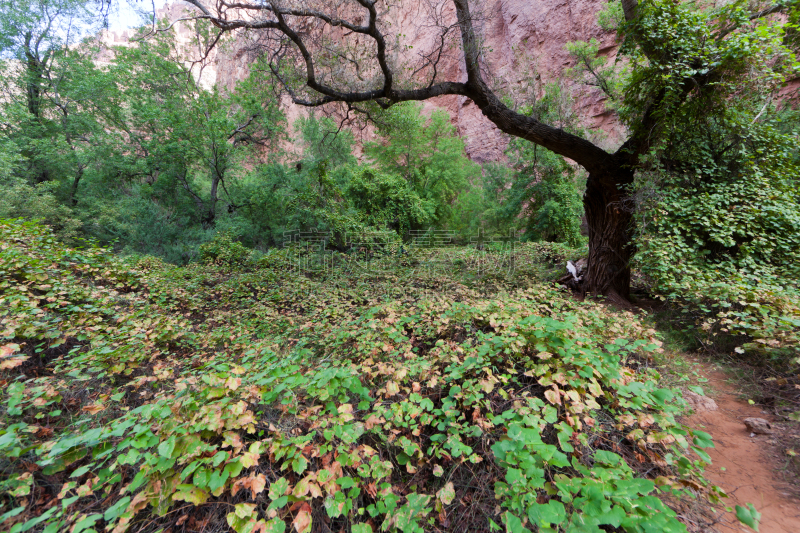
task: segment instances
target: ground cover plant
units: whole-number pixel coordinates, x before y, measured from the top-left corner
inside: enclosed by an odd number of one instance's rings
[[[595,302],[577,302],[531,275],[533,261],[549,252],[540,243],[504,251],[470,248],[400,250],[391,248],[364,257],[329,252],[325,269],[297,268],[308,251],[298,246],[245,256],[235,244],[222,245],[203,262],[177,267],[148,256],[124,262],[100,247],[70,248],[58,242],[49,228],[14,219],[0,223],[0,274],[2,326],[0,472],[4,531],[238,531],[686,531],[666,501],[722,495],[701,478],[710,437],[675,421],[682,405],[674,390],[660,388],[650,357],[660,346],[654,330],[630,312],[615,312]],[[466,274],[480,260],[479,273]]]

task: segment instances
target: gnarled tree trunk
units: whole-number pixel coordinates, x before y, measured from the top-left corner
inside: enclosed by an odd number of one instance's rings
[[[584,205],[589,231],[589,246],[588,269],[584,277],[584,289],[588,292],[599,295],[605,295],[614,300],[628,300],[630,295],[630,260],[634,251],[631,241],[632,225],[632,212],[623,205],[626,192],[623,187],[633,181],[633,171],[619,166],[608,171],[591,173],[587,181],[587,187],[584,197]]]

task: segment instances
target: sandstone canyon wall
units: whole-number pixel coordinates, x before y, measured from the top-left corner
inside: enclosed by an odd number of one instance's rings
[[[495,85],[512,92],[530,86],[535,93],[546,83],[564,78],[564,71],[575,64],[565,49],[567,42],[596,38],[600,43],[600,53],[613,59],[617,46],[614,34],[601,29],[597,23],[597,14],[607,0],[484,0],[479,3],[482,18],[478,28],[484,40],[487,67]],[[425,109],[444,108],[450,113],[453,122],[465,142],[468,156],[478,163],[501,160],[509,140],[468,99],[458,96],[446,96],[425,102]],[[572,111],[578,115],[582,124],[593,133],[593,141],[612,151],[620,144],[624,131],[614,115],[606,112],[603,96],[599,89],[585,86],[566,80],[567,93],[571,98]],[[248,59],[235,44],[228,49],[214,50],[209,66],[203,72],[203,82],[220,84],[230,87],[248,74]],[[409,53],[425,48],[431,37],[419,24],[421,0],[403,0],[397,15],[398,31],[404,33],[413,47]],[[456,57],[449,57],[440,68],[445,80],[466,81],[463,62]],[[174,20],[181,17],[190,6],[178,0],[159,10],[159,17]],[[308,111],[286,102],[286,112],[290,122]],[[178,23],[178,39],[189,42],[188,28]],[[129,39],[126,34],[111,34],[106,39],[118,43]]]
[[[606,0],[485,0],[483,8],[484,21],[479,27],[485,42],[487,66],[495,80],[494,86],[502,86],[512,92],[531,84],[537,93],[544,84],[560,79],[566,84],[567,94],[571,97],[573,111],[578,114],[583,125],[596,132],[596,142],[606,148],[614,149],[620,144],[623,132],[614,115],[606,113],[604,96],[599,89],[580,85],[565,79],[564,70],[575,65],[565,48],[567,42],[595,38],[599,41],[601,54],[612,55],[616,52],[615,34],[603,31],[597,23],[597,12],[605,6]],[[464,97],[451,96],[437,99],[428,104],[447,108],[460,133],[465,140],[470,158],[477,162],[501,160],[508,141],[507,137],[485,118],[479,109]],[[467,80],[463,62],[457,61],[449,67],[452,78],[461,81]]]

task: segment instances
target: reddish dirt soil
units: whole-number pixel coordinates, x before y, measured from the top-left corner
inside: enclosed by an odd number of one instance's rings
[[[693,414],[686,422],[691,427],[703,430],[712,435],[716,448],[706,450],[712,458],[712,463],[706,470],[708,480],[719,486],[730,496],[723,504],[730,507],[752,503],[762,515],[759,533],[800,533],[800,500],[791,496],[792,487],[779,483],[778,463],[769,434],[752,436],[741,420],[750,417],[764,418],[772,423],[770,416],[757,407],[737,399],[734,387],[726,382],[727,377],[721,372],[708,369],[704,373],[709,380],[707,394],[717,402],[718,410]],[[721,533],[733,533],[752,532],[750,528],[739,523],[734,513],[725,513],[715,528]]]

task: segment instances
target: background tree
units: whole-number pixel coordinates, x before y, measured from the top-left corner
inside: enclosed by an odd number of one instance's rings
[[[427,116],[423,113],[421,104],[409,102],[397,105],[380,114],[378,131],[379,141],[365,143],[365,155],[384,172],[402,177],[419,197],[424,199],[435,209],[428,221],[444,225],[450,221],[453,203],[459,193],[467,187],[468,183],[479,175],[481,168],[466,157],[463,139],[459,137],[446,111],[438,110]]]
[[[195,63],[188,66],[184,63],[185,52],[181,51],[171,33],[161,32],[155,38],[141,41],[138,46],[118,48],[110,74],[121,87],[120,100],[128,111],[121,119],[127,124],[118,123],[129,135],[129,143],[136,145],[149,156],[150,179],[155,180],[162,171],[171,171],[195,203],[198,217],[206,227],[213,226],[217,217],[220,198],[225,193],[230,211],[239,208],[228,189],[231,179],[250,157],[258,159],[261,153],[276,150],[283,135],[283,118],[275,101],[266,90],[265,81],[256,70],[229,94],[218,88],[206,89],[201,85]],[[201,29],[195,35],[201,40],[204,36]]]
[[[331,169],[348,164],[356,164],[357,160],[353,155],[354,136],[348,128],[340,128],[331,118],[311,116],[307,117],[300,117],[294,124],[295,131],[300,134],[303,151],[303,161],[301,165],[313,165],[324,161]]]
[[[372,103],[385,108],[402,101],[422,100],[448,94],[468,97],[504,132],[529,141],[576,161],[589,172],[583,203],[589,227],[589,255],[585,286],[593,292],[627,299],[629,293],[632,225],[631,212],[623,207],[641,159],[658,139],[663,119],[679,111],[684,103],[699,95],[718,91],[719,77],[730,74],[753,75],[742,70],[741,65],[758,62],[765,53],[771,57],[791,55],[778,33],[759,30],[767,26],[781,26],[777,21],[761,22],[763,18],[779,11],[794,9],[795,2],[765,2],[752,11],[749,2],[735,2],[724,7],[704,9],[665,0],[623,1],[624,21],[619,27],[625,38],[624,52],[635,55],[648,65],[626,88],[626,98],[633,103],[625,117],[630,137],[613,153],[538,117],[518,112],[505,104],[486,80],[481,43],[472,11],[479,3],[462,0],[424,2],[420,24],[437,33],[434,48],[419,53],[420,62],[414,65],[403,64],[400,52],[404,44],[392,30],[393,4],[368,0],[253,2],[217,2],[211,7],[201,0],[186,0],[199,10],[198,17],[207,19],[222,33],[243,29],[259,30],[261,48],[274,74],[297,105],[316,106],[340,102],[352,108]],[[467,81],[441,80],[440,62],[454,44],[460,45]],[[409,71],[415,74],[413,83],[401,74]],[[674,29],[681,28],[681,36],[675,37]]]
[[[0,112],[0,132],[16,144],[22,156],[23,165],[16,174],[33,183],[50,181],[63,182],[65,195],[73,202],[81,180],[94,159],[92,152],[95,145],[91,139],[101,132],[94,117],[87,113],[86,104],[107,88],[87,83],[95,67],[91,60],[97,49],[81,42],[82,38],[99,30],[102,24],[102,4],[73,0],[36,0],[29,2],[3,0],[0,4],[0,80],[4,103]]]

